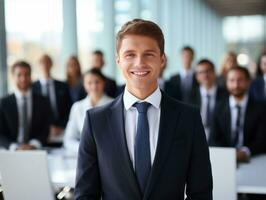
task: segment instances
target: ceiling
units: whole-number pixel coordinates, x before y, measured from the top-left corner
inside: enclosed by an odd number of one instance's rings
[[[224,16],[234,16],[253,15],[266,15],[266,0],[205,0],[209,6],[215,10],[219,15]]]

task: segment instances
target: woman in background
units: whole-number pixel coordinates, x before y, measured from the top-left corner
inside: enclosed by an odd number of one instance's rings
[[[221,73],[219,77],[217,78],[217,82],[218,86],[225,88],[225,85],[226,75],[229,69],[235,66],[237,66],[237,55],[233,52],[228,52],[225,56],[223,62],[221,66]]]
[[[91,69],[84,74],[84,87],[87,94],[87,97],[73,104],[72,108],[71,108],[69,120],[65,132],[64,143],[64,147],[69,151],[73,153],[77,154],[78,150],[79,142],[84,120],[86,115],[86,110],[99,106],[101,106],[112,101],[113,99],[104,94],[105,80],[104,75],[97,69]]]
[[[67,60],[66,67],[67,79],[67,83],[69,87],[72,103],[73,103],[84,98],[86,95],[86,93],[83,87],[81,69],[80,64],[77,57],[76,56],[72,56]]]

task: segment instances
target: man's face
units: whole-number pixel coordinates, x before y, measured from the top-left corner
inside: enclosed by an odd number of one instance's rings
[[[249,85],[250,81],[246,78],[244,73],[240,71],[236,70],[232,70],[234,71],[229,71],[227,75],[227,79],[226,82],[227,88],[230,94],[234,96],[240,98],[238,97],[243,97],[246,92],[247,92]]]
[[[188,70],[192,67],[191,66],[193,59],[193,55],[191,51],[187,50],[183,50],[182,53],[182,57],[183,67]]]
[[[157,89],[157,80],[159,76],[161,70],[165,63],[165,54],[161,55],[159,47],[156,41],[149,37],[137,35],[126,35],[122,41],[116,60],[116,61],[122,72],[126,80],[127,86],[129,91],[140,90],[151,91]]]
[[[102,55],[96,54],[92,54],[91,59],[91,67],[95,68],[100,69],[104,66],[104,59]]]
[[[266,75],[266,55],[265,55],[261,58],[260,65],[261,69],[264,75],[265,73]]]
[[[215,78],[215,73],[212,69],[210,65],[206,63],[201,63],[203,64],[199,64],[196,69],[196,77],[199,84],[205,87],[207,87],[209,88],[213,86],[215,82],[216,76]]]
[[[31,83],[31,74],[29,69],[25,67],[16,67],[13,72],[14,73],[12,73],[15,84],[18,90],[23,92],[27,91],[30,87]]]
[[[42,74],[46,76],[49,75],[52,67],[52,65],[49,59],[45,57],[44,57],[42,58],[41,58],[39,62],[40,66],[40,71],[41,69]]]

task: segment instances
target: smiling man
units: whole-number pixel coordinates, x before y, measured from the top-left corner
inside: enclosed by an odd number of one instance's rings
[[[164,38],[161,30],[154,22],[136,19],[126,23],[117,34],[116,41],[117,54],[116,61],[126,80],[126,86],[123,94],[118,97],[111,103],[105,106],[88,111],[85,120],[79,150],[75,194],[75,199],[80,200],[98,199],[133,200],[150,199],[154,200],[165,199],[184,199],[185,185],[187,199],[194,200],[198,199],[207,200],[212,200],[212,179],[208,148],[204,131],[199,111],[172,99],[159,90],[157,81],[161,70],[165,63],[164,44]]]

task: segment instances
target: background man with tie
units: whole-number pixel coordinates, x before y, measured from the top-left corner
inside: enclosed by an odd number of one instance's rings
[[[162,31],[155,23],[144,20],[136,19],[126,23],[117,34],[116,41],[117,54],[116,61],[126,80],[126,86],[123,94],[118,97],[111,103],[105,106],[87,111],[79,151],[75,193],[75,199],[102,199],[131,200],[150,199],[184,199],[184,191],[186,185],[187,199],[201,199],[208,200],[212,199],[212,179],[208,148],[204,131],[200,116],[200,112],[194,108],[183,104],[169,97],[159,89],[157,81],[162,67],[165,63],[164,44],[164,39]]]
[[[235,147],[237,151],[237,159],[239,162],[248,161],[250,156],[265,152],[266,147],[265,143],[266,139],[265,128],[266,121],[264,116],[265,114],[265,109],[264,105],[254,99],[248,93],[250,82],[250,75],[247,69],[242,67],[234,67],[228,70],[226,81],[226,85],[230,95],[229,97],[220,102],[215,112],[213,125],[210,137],[210,146]]]
[[[14,94],[9,95],[0,100],[0,146],[14,150],[27,150],[39,148],[46,144],[49,131],[50,122],[51,116],[51,111],[49,103],[46,98],[43,97],[32,92],[31,87],[31,69],[30,65],[26,62],[22,61],[17,61],[12,67],[12,74],[15,82],[16,88]]]

